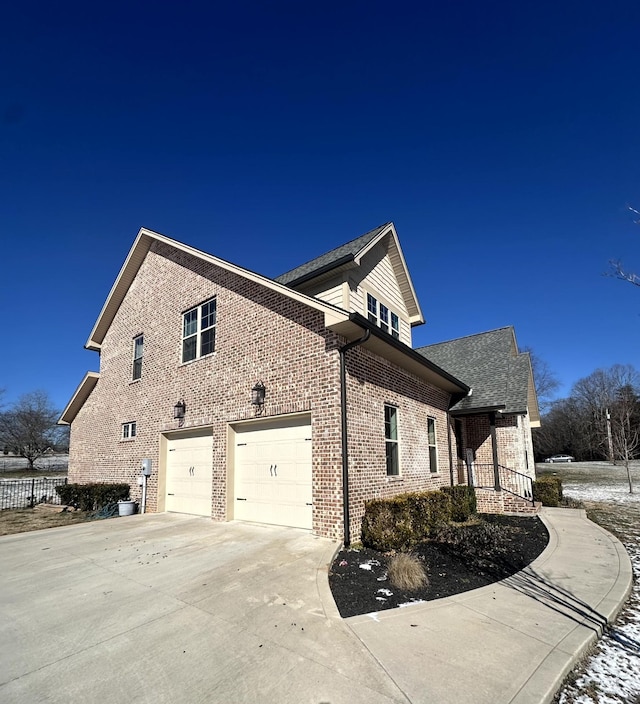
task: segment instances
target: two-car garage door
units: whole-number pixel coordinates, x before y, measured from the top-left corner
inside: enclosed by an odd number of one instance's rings
[[[309,415],[237,424],[233,429],[233,472],[229,479],[232,504],[231,518],[242,520],[312,529],[312,476],[311,427]],[[166,483],[166,511],[208,516],[212,516],[213,442],[211,429],[206,432],[186,432],[167,438]]]
[[[312,529],[312,497],[311,426],[308,416],[296,419],[283,419],[279,421],[252,423],[235,427],[234,490],[234,515],[235,519]]]

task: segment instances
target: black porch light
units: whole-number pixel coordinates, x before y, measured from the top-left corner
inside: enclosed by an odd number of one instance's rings
[[[185,401],[181,400],[174,405],[174,416],[173,414],[174,419],[180,420],[184,419],[186,408]]]
[[[256,383],[253,387],[251,391],[251,404],[255,406],[260,406],[264,405],[265,397],[265,392],[266,392],[264,384],[261,381]]]

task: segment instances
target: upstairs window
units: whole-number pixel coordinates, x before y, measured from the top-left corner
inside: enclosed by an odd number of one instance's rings
[[[437,451],[436,432],[436,419],[429,417],[427,420],[427,435],[429,455],[430,473],[437,473],[438,469]]]
[[[397,410],[396,406],[384,405],[385,437],[386,463],[386,471],[388,476],[397,476],[399,473],[399,452],[398,439],[397,416]]]
[[[134,338],[133,367],[132,379],[135,380],[140,379],[142,375],[143,342],[143,335],[140,335]]]
[[[182,363],[187,362],[211,354],[215,351],[216,306],[216,299],[214,298],[188,311],[183,314],[182,349]]]
[[[386,332],[392,335],[395,339],[399,339],[399,316],[388,308],[387,306],[377,301],[375,297],[367,292],[367,314],[368,320],[379,327]]]

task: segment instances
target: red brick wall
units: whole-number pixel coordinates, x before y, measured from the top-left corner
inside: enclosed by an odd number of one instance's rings
[[[387,497],[411,491],[435,489],[450,484],[450,470],[446,412],[450,395],[362,347],[356,347],[347,353],[347,381],[351,533],[354,541],[359,539],[365,500],[376,497]],[[384,413],[384,404],[397,405],[400,465],[400,476],[386,476]],[[430,471],[427,432],[427,420],[429,416],[436,419],[438,470],[435,474]]]
[[[152,458],[154,470],[148,486],[148,510],[157,510],[160,433],[179,427],[173,419],[173,405],[183,398],[187,407],[183,428],[213,427],[213,462],[212,517],[223,521],[227,516],[227,422],[253,417],[249,394],[256,381],[263,380],[267,393],[263,417],[301,411],[311,411],[313,438],[314,531],[322,535],[337,535],[340,515],[341,473],[338,337],[324,328],[322,314],[283,295],[160,243],[154,243],[115,317],[102,345],[100,380],[72,424],[69,481],[128,481],[135,499],[141,495],[137,482],[142,457]],[[217,303],[216,352],[210,356],[181,365],[181,340],[182,312],[216,295]],[[133,336],[144,334],[143,378],[132,383]],[[137,438],[121,441],[121,423],[137,421]]]
[[[70,481],[126,481],[131,485],[132,497],[141,499],[137,481],[142,458],[152,458],[154,470],[148,485],[148,511],[157,510],[161,434],[179,427],[172,417],[174,404],[183,398],[187,408],[183,428],[211,427],[213,436],[212,518],[227,520],[227,424],[254,416],[249,393],[255,381],[262,380],[267,390],[263,418],[285,413],[310,412],[312,427],[314,533],[333,538],[342,538],[342,458],[338,346],[346,342],[324,328],[322,314],[283,295],[160,243],[154,243],[121,305],[104,340],[101,353],[101,377],[71,426]],[[365,499],[449,484],[449,460],[446,422],[448,395],[360,347],[348,352],[349,429],[352,537],[358,539]],[[181,365],[181,313],[216,295],[217,303],[216,354]],[[383,403],[397,404],[399,417],[401,477],[392,479],[386,476]],[[437,419],[439,473],[430,473],[426,431],[428,415]],[[133,337],[145,334],[142,379],[132,382]],[[121,441],[122,422],[137,422],[137,438]]]

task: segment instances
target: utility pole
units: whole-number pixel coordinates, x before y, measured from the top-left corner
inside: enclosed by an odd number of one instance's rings
[[[611,428],[611,417],[610,412],[607,407],[605,410],[607,432],[608,450],[610,463],[615,464],[613,449],[612,433]]]

